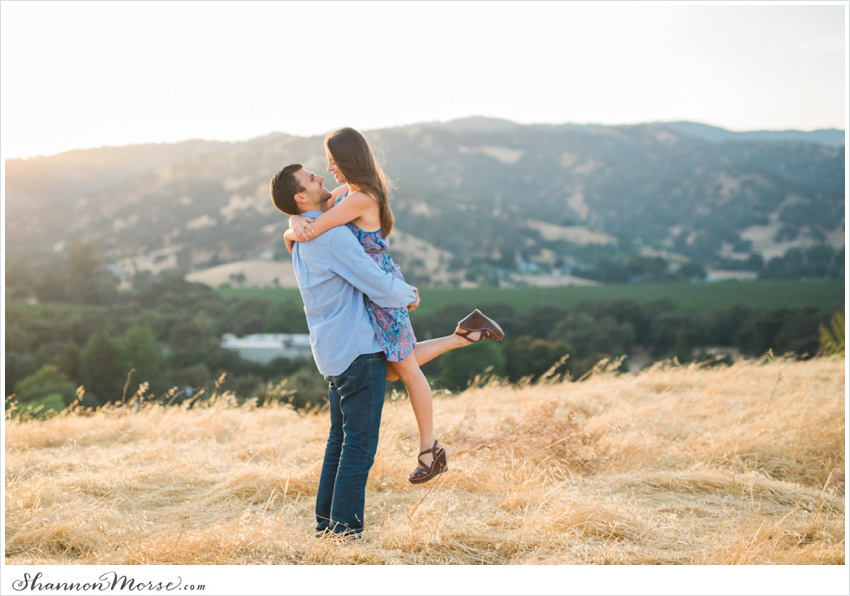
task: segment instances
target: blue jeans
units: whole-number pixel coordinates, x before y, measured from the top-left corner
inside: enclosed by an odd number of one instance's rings
[[[386,366],[383,352],[360,355],[341,376],[325,376],[329,384],[329,400],[331,424],[318,489],[316,505],[317,532],[328,531],[339,534],[361,534],[363,527],[366,482],[377,450],[380,425],[386,385]]]

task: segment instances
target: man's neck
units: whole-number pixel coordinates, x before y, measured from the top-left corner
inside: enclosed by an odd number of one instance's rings
[[[318,212],[322,213],[328,209],[327,201],[323,201],[319,204],[315,204],[305,205],[304,208],[299,211],[299,215],[303,216],[307,213],[311,213]]]

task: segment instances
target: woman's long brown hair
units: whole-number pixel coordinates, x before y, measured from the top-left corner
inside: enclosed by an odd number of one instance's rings
[[[392,232],[394,225],[394,217],[390,207],[387,181],[383,171],[376,161],[370,146],[364,137],[357,130],[348,127],[335,130],[328,135],[325,140],[325,147],[345,177],[351,189],[361,191],[371,195],[378,202],[382,233],[384,237],[388,237]]]

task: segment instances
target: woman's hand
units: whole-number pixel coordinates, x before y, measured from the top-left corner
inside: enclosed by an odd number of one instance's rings
[[[415,301],[407,306],[407,307],[410,313],[411,312],[417,308],[419,308],[418,307],[420,303],[420,298],[418,290],[418,288],[414,287],[413,288],[415,295]]]
[[[305,241],[309,240],[314,230],[313,226],[311,225],[314,220],[311,218],[306,218],[299,215],[292,215],[289,219],[289,224],[290,228],[295,234],[299,241]]]

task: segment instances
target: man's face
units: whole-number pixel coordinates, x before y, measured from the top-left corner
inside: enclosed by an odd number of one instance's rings
[[[301,197],[304,201],[306,210],[314,210],[310,207],[317,207],[330,198],[331,194],[323,185],[324,179],[310,171],[305,169],[301,169],[293,175],[304,190],[300,191],[296,196]]]

